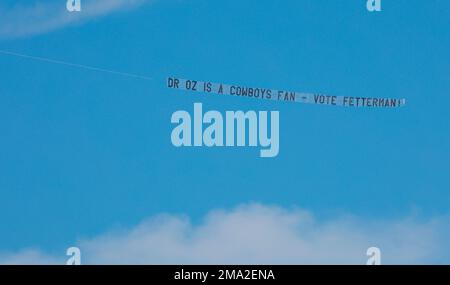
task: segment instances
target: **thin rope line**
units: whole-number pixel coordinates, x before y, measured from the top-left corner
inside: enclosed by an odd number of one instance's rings
[[[101,68],[85,65],[79,64],[63,61],[52,59],[44,57],[33,56],[4,50],[0,50],[0,54],[14,56],[34,60],[44,62],[68,66],[76,68],[84,69],[94,71],[107,73],[117,75],[134,78],[144,80],[153,80],[153,78],[141,75],[123,72]]]

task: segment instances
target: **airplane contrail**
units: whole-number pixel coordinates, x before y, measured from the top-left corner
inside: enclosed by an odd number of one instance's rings
[[[144,80],[153,80],[153,78],[151,77],[130,73],[113,70],[106,69],[102,68],[79,64],[59,60],[51,59],[52,58],[34,56],[20,53],[3,50],[0,50],[0,54],[18,57],[32,60],[67,66],[75,68],[83,69],[93,71],[107,73],[127,77],[139,79]]]

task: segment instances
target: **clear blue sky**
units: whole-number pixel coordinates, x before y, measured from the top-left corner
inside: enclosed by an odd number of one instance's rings
[[[0,55],[0,251],[10,251],[37,246],[49,251],[60,251],[81,237],[91,237],[118,226],[131,226],[150,216],[164,212],[186,214],[197,220],[212,209],[233,207],[238,204],[253,201],[286,207],[297,206],[311,210],[321,218],[347,213],[367,218],[393,219],[413,212],[425,217],[448,214],[450,198],[449,33],[450,1],[384,1],[382,13],[367,13],[364,1],[237,1],[163,1],[36,35],[0,39],[0,49],[13,51],[150,76],[155,80],[145,81]],[[278,110],[280,114],[280,153],[275,159],[261,159],[256,148],[173,148],[170,139],[172,113],[180,109],[192,111],[194,102],[202,102],[205,110]],[[407,105],[399,109],[359,109],[282,103],[175,91],[165,88],[165,78],[170,75],[202,80],[347,96],[407,98]]]

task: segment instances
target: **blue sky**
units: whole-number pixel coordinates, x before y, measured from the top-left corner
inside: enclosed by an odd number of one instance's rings
[[[450,5],[448,1],[429,1],[383,0],[383,12],[370,14],[365,8],[365,1],[215,1],[197,0],[183,1],[154,1],[121,7],[83,19],[45,25],[46,18],[39,18],[36,23],[0,21],[0,25],[14,27],[9,30],[0,28],[0,49],[149,76],[154,80],[142,80],[0,55],[0,252],[15,252],[27,248],[38,248],[47,252],[62,252],[80,239],[89,239],[113,229],[133,227],[149,217],[165,213],[190,216],[194,225],[213,209],[232,209],[238,205],[254,202],[288,209],[298,207],[312,212],[319,221],[345,215],[357,216],[360,221],[392,221],[412,216],[419,221],[449,215],[450,132],[449,61],[448,50],[450,42],[449,19]],[[276,110],[280,112],[280,154],[274,159],[262,159],[257,148],[174,148],[170,140],[172,113],[178,110],[192,111],[194,102],[202,102],[204,110]],[[347,96],[407,98],[407,105],[399,109],[346,108],[283,103],[222,96],[210,96],[167,89],[164,82],[167,75],[219,82]],[[0,14],[12,16],[21,11],[15,5],[33,6],[27,1],[1,1]],[[51,13],[65,14],[65,1],[34,1],[42,4]],[[444,260],[450,260],[449,251]]]

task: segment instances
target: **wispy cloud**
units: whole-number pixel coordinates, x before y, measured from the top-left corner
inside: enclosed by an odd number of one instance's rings
[[[3,4],[0,3],[0,38],[12,38],[23,37],[41,34],[53,31],[67,26],[73,24],[82,22],[116,12],[134,8],[148,2],[148,0],[82,0],[82,12],[73,12],[71,13],[66,10],[66,1],[27,1],[27,3]]]
[[[201,225],[194,225],[185,217],[166,215],[155,217],[130,230],[105,234],[91,239],[80,241],[78,245],[82,252],[82,262],[86,264],[265,264],[365,264],[367,258],[366,253],[367,247],[376,246],[382,250],[382,264],[424,264],[445,263],[450,261],[448,240],[450,236],[450,219],[445,217],[422,221],[411,218],[401,219],[393,221],[370,221],[348,216],[336,218],[326,221],[319,222],[307,211],[252,204],[238,207],[230,211],[215,210],[208,214]],[[24,251],[17,254],[2,255],[0,263],[26,264],[33,263],[64,263],[64,253],[57,257],[35,251]]]

